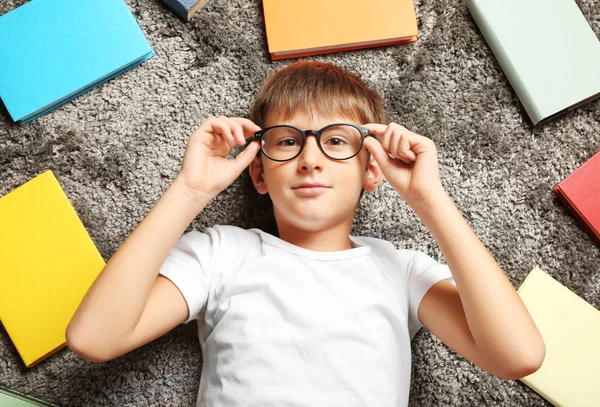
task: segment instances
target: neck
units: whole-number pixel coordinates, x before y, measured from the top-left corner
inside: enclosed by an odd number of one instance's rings
[[[323,252],[331,252],[351,249],[352,247],[349,235],[351,224],[344,223],[333,226],[329,226],[322,229],[310,229],[302,228],[292,224],[277,220],[277,225],[279,233],[279,238],[289,243],[308,250]]]

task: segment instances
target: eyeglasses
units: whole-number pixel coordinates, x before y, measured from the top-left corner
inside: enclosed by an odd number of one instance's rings
[[[281,162],[292,160],[298,156],[304,148],[308,135],[314,135],[320,149],[324,155],[333,160],[347,160],[357,155],[362,148],[365,137],[372,136],[366,127],[352,124],[340,123],[334,123],[317,130],[303,130],[290,125],[278,125],[266,128],[256,132],[254,137],[248,138],[246,146],[256,140],[260,141],[262,153],[271,160]]]

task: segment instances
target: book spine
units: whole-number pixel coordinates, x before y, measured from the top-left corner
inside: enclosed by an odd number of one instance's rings
[[[308,56],[319,55],[331,53],[343,52],[347,51],[393,45],[400,44],[404,44],[414,42],[417,40],[417,36],[415,36],[405,40],[397,40],[386,42],[380,43],[373,45],[345,46],[327,49],[308,51],[286,52],[279,52],[271,53],[272,60],[279,60],[283,59],[296,58]]]
[[[46,109],[37,112],[17,121],[18,124],[23,125],[51,111],[64,104],[81,95],[102,84],[127,71],[137,66],[151,58],[155,55],[151,48],[149,53],[140,59],[107,77],[93,83],[87,87],[63,99],[56,103],[51,105]]]
[[[538,124],[544,118],[538,107],[535,104],[531,96],[509,56],[495,32],[493,26],[487,17],[486,11],[482,9],[480,0],[468,0],[467,4],[469,11],[488,45],[492,51],[502,69],[534,125]]]

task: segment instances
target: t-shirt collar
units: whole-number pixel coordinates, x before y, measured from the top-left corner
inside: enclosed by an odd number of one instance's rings
[[[349,236],[352,244],[355,248],[345,250],[330,252],[322,252],[305,249],[290,243],[270,234],[259,229],[253,229],[259,233],[263,241],[268,244],[284,250],[301,257],[319,260],[342,260],[365,256],[371,253],[371,247],[367,245],[362,245],[356,240],[354,236]]]

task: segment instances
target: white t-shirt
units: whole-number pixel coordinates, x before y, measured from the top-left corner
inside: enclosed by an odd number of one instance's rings
[[[159,272],[171,280],[183,294],[190,311],[189,321],[197,319],[203,363],[197,406],[260,407],[372,406],[377,407],[406,406],[408,402],[411,368],[411,339],[422,326],[416,314],[423,297],[432,285],[445,278],[454,283],[449,269],[421,252],[395,249],[391,243],[375,238],[350,237],[357,248],[335,252],[319,252],[303,249],[257,229],[246,230],[231,226],[214,226],[203,233],[190,232],[180,238]]]

